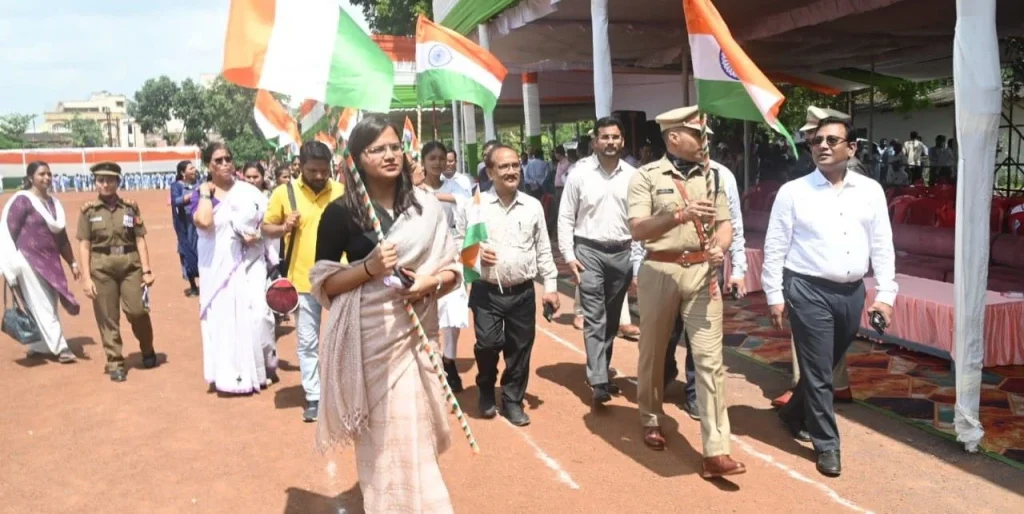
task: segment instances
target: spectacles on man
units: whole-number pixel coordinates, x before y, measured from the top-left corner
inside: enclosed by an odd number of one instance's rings
[[[396,143],[392,144],[384,144],[369,148],[365,152],[368,156],[381,157],[389,150],[396,155],[404,153],[404,149],[402,145],[403,144]]]
[[[233,157],[229,155],[228,156],[224,156],[213,159],[213,163],[217,165],[221,165],[234,162],[233,161]]]
[[[522,169],[522,164],[518,161],[513,161],[515,162],[504,163],[496,165],[496,168],[500,171],[507,171],[511,170],[518,171]]]
[[[845,139],[837,136],[816,136],[809,141],[812,146],[820,146],[822,142],[825,142],[830,148],[834,148],[841,143],[849,141]]]

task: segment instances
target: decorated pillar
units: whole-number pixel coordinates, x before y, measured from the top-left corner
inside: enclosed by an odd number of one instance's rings
[[[465,168],[463,164],[465,157],[464,151],[461,146],[462,137],[461,132],[461,121],[462,111],[460,107],[461,102],[457,101],[452,101],[453,142],[451,149],[457,153],[456,170],[459,174],[465,172]]]
[[[610,46],[608,34],[608,12],[607,8],[608,0],[591,0],[594,87],[595,113],[597,118],[609,116],[612,111],[613,89],[613,81]]]
[[[524,110],[526,150],[532,154],[532,150],[541,148],[542,142],[542,128],[540,116],[540,101],[538,85],[538,73],[522,73],[523,100]]]
[[[480,158],[477,142],[477,133],[475,111],[476,105],[466,102],[462,102],[462,126],[465,137],[464,160],[469,174],[473,176],[477,176],[477,169]]]
[[[487,141],[496,139],[496,133],[493,112],[484,111],[485,138]],[[486,24],[478,24],[478,37],[480,47],[488,51],[490,50],[489,41],[489,32]]]

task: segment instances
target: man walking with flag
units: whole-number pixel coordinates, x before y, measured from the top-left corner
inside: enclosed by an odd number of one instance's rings
[[[493,190],[476,194],[472,205],[459,212],[456,221],[456,241],[462,243],[465,281],[472,282],[469,305],[473,313],[476,342],[474,349],[478,371],[476,383],[480,390],[479,405],[481,417],[491,418],[497,415],[495,392],[499,356],[504,356],[506,368],[501,378],[502,398],[501,414],[513,425],[524,426],[531,422],[522,407],[530,371],[530,359],[536,331],[536,301],[534,281],[538,274],[544,278],[544,301],[554,313],[560,306],[557,291],[557,270],[554,263],[543,208],[538,200],[518,191],[522,168],[518,155],[512,148],[498,143],[485,157],[487,172],[494,183]]]
[[[701,142],[702,127],[696,105],[667,112],[657,117],[667,149],[665,157],[640,169],[631,180],[628,201],[628,213],[633,238],[646,243],[647,255],[638,275],[638,297],[641,327],[638,370],[638,402],[644,429],[644,442],[651,450],[665,450],[666,440],[660,429],[663,397],[666,347],[677,315],[682,315],[694,358],[703,445],[702,478],[712,478],[743,473],[746,466],[730,458],[730,427],[725,401],[722,338],[723,305],[721,292],[715,282],[714,269],[722,265],[725,251],[732,241],[731,216],[725,194],[719,189],[709,191],[707,173],[717,176],[716,169],[703,167],[705,149]],[[714,225],[714,237],[708,237],[704,224]]]

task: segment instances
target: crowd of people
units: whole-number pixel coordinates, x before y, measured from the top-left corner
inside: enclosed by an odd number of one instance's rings
[[[458,155],[437,141],[422,146],[420,163],[405,152],[399,130],[382,117],[367,116],[355,126],[347,144],[354,166],[349,170],[319,141],[306,142],[290,165],[267,170],[261,162],[236,166],[230,149],[217,142],[203,150],[204,181],[191,161],[181,162],[169,192],[186,296],[198,297],[205,381],[222,395],[252,394],[277,381],[275,325],[291,312],[276,312],[268,302],[267,283],[284,276],[294,289],[298,360],[306,402],[302,420],[316,423],[319,447],[353,446],[365,511],[452,512],[437,457],[452,444],[444,396],[422,342],[440,349],[449,387],[456,394],[464,389],[454,363],[460,331],[473,327],[479,414],[485,419],[501,415],[516,427],[531,423],[524,409],[539,306],[534,280],[542,279],[541,302],[549,319],[560,309],[554,247],[566,262],[578,289],[576,303],[586,354],[586,377],[596,409],[620,394],[612,361],[616,337],[628,326],[627,295],[636,295],[640,310],[638,379],[639,431],[647,448],[661,452],[669,444],[662,432],[664,391],[679,376],[674,347],[685,345],[686,411],[700,421],[703,446],[701,475],[708,479],[744,473],[745,466],[731,457],[723,358],[723,300],[745,295],[743,222],[736,179],[728,167],[712,159],[706,166],[696,106],[672,110],[656,118],[666,153],[657,159],[649,145],[636,166],[622,157],[626,141],[622,124],[615,117],[598,119],[586,155],[574,160],[577,149],[556,148],[557,164],[544,166],[497,141],[486,143],[478,180],[457,171]],[[872,309],[889,322],[896,291],[891,233],[882,189],[874,179],[848,170],[858,148],[852,127],[839,117],[810,112],[806,132],[815,170],[780,188],[766,236],[764,282],[773,324],[781,328],[788,313],[800,377],[779,416],[795,438],[813,443],[821,474],[840,475],[839,438],[833,408],[833,370],[855,335],[864,300],[863,278],[871,262],[880,292]],[[126,380],[117,318],[123,308],[142,350],[145,368],[157,366],[147,298],[153,279],[145,224],[138,205],[118,195],[122,170],[112,162],[93,166],[98,199],[83,206],[77,233],[81,270],[70,243],[60,202],[50,194],[53,179],[46,163],[32,163],[27,170],[30,186],[7,202],[2,216],[3,271],[8,285],[18,289],[40,335],[28,349],[73,363],[57,314],[58,300],[72,316],[80,311],[59,260],[66,261],[95,309],[111,381]],[[479,241],[479,268],[464,267],[458,257],[466,241]],[[549,180],[557,197],[557,215],[537,198]]]

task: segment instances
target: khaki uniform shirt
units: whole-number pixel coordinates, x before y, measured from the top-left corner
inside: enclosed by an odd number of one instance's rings
[[[112,208],[103,200],[96,200],[85,204],[82,208],[77,230],[77,239],[89,242],[92,249],[105,249],[136,245],[136,237],[146,236],[146,229],[138,205],[133,201],[118,197]]]
[[[688,172],[680,172],[666,156],[659,160],[641,167],[630,182],[628,200],[628,219],[633,220],[674,212],[683,207],[683,198],[676,187],[673,178],[684,181],[689,202],[710,199],[707,180],[701,172],[701,167],[695,167]],[[647,251],[703,251],[693,222],[688,222],[672,228],[657,238],[643,242]],[[719,175],[718,194],[713,200],[716,211],[716,222],[731,220],[724,184]]]

